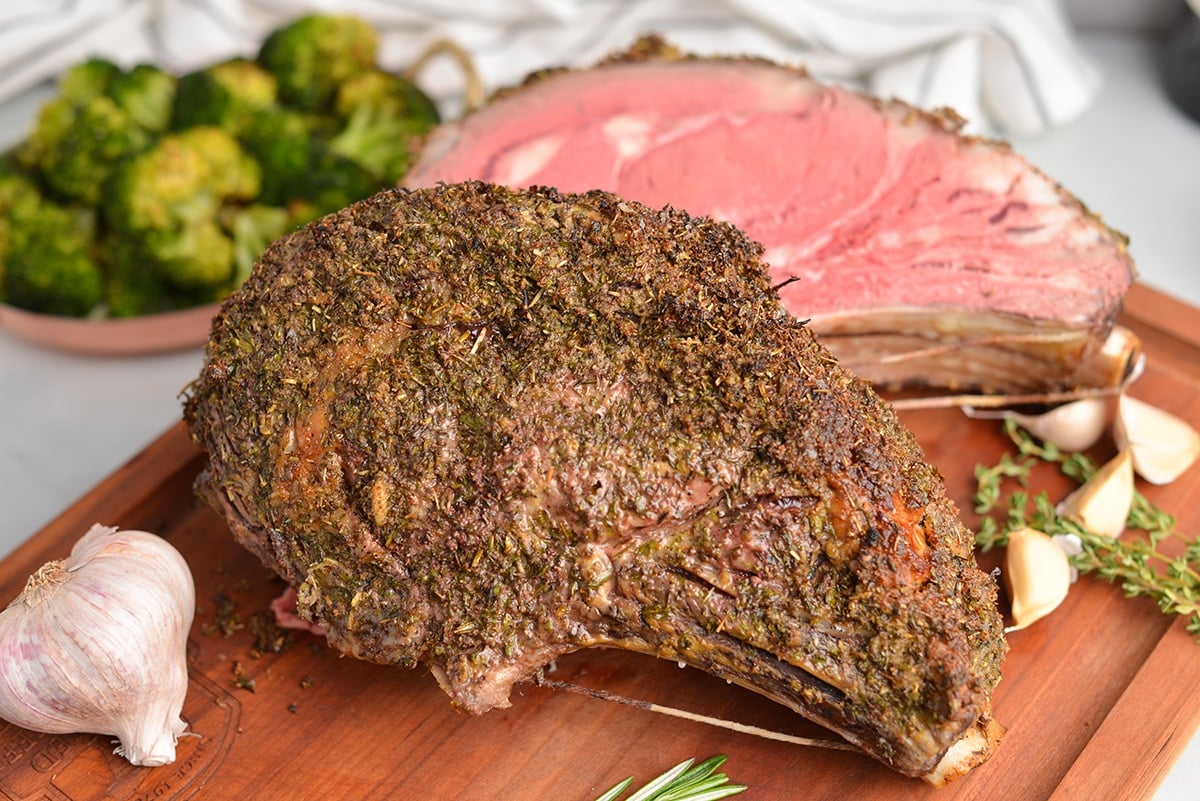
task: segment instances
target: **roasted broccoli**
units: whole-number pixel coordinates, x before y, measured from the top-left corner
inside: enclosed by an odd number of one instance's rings
[[[256,60],[277,79],[281,102],[306,111],[323,112],[331,109],[339,86],[348,79],[375,66],[379,44],[377,31],[365,20],[350,15],[312,14],[297,19],[275,30],[264,40]]]
[[[398,181],[407,170],[413,146],[437,120],[436,107],[415,85],[378,67],[378,36],[371,24],[355,16],[317,13],[297,19],[269,34],[254,58],[233,57],[179,77],[147,63],[126,70],[101,57],[83,61],[62,74],[54,97],[44,104],[27,137],[9,154],[0,154],[0,297],[53,313],[129,316],[170,310],[218,300],[242,281],[267,245],[294,227],[344,207]]]
[[[14,159],[6,155],[0,162],[0,299],[17,307],[47,314],[81,316],[94,311],[103,300],[102,271],[95,257],[96,216],[91,209],[57,203],[43,194],[34,176],[26,172]]]
[[[103,300],[103,275],[95,256],[96,217],[91,209],[65,206],[38,195],[34,184],[10,175],[0,178],[0,204],[6,204],[3,251],[0,256],[4,300],[14,306],[47,314],[81,316],[94,311]]]
[[[32,204],[41,203],[40,192],[34,180],[12,160],[4,156],[0,156],[0,258],[5,253],[8,240],[12,217],[18,215]]]
[[[377,69],[372,69],[350,78],[339,87],[334,108],[346,125],[330,142],[330,149],[335,153],[355,161],[374,175],[382,184],[393,185],[407,172],[420,137],[439,121],[436,105],[413,84],[400,76]]]
[[[297,222],[289,211],[284,208],[254,204],[227,214],[226,228],[230,232],[233,244],[234,284],[238,285],[248,277],[254,264],[267,247],[276,239],[282,236],[295,226]]]
[[[119,166],[111,182],[105,207],[105,222],[114,235],[105,250],[112,263],[111,281],[135,278],[153,286],[140,293],[119,286],[110,291],[110,304],[113,315],[147,312],[138,306],[146,297],[157,303],[161,298],[214,299],[232,288],[235,272],[233,233],[222,228],[222,221],[233,211],[258,196],[260,175],[258,165],[249,157],[230,133],[212,126],[201,126],[163,136],[155,145]],[[173,288],[182,291],[173,296],[168,290]]]
[[[208,180],[212,191],[224,200],[248,201],[256,197],[261,190],[261,168],[246,152],[230,132],[214,126],[199,126],[176,133],[177,139],[202,158],[208,169]]]
[[[262,67],[252,61],[241,58],[233,58],[180,77],[175,95],[172,126],[177,130],[202,125],[213,125],[235,133],[243,129],[255,112],[275,106],[277,95],[277,80]]]
[[[120,232],[109,232],[102,240],[100,245],[106,272],[105,303],[109,317],[124,318],[167,311],[195,304],[192,298],[177,298],[177,292],[161,279],[159,265],[146,255],[144,243],[136,238]]]
[[[65,202],[96,206],[105,184],[117,163],[147,147],[164,125],[174,87],[174,78],[155,67],[144,66],[125,72],[106,60],[91,59],[67,71],[59,81],[55,96],[42,106],[31,130],[17,150],[19,160],[25,168],[36,174],[49,192]]]
[[[150,148],[119,166],[109,187],[106,208],[106,220],[114,229],[135,232],[158,230],[169,234],[183,223],[214,218],[225,201],[248,201],[258,193],[260,178],[258,165],[248,156],[231,134],[213,126],[203,126],[165,135]]]
[[[423,130],[439,123],[439,113],[436,105],[420,88],[404,77],[378,68],[373,68],[350,77],[339,86],[335,99],[335,111],[343,120],[348,119],[364,106],[371,107],[388,116],[411,120],[413,124]]]
[[[384,184],[379,177],[357,161],[334,151],[329,140],[317,131],[307,115],[291,109],[278,108],[259,114],[243,133],[242,141],[246,149],[262,168],[262,189],[258,201],[271,206],[288,208],[292,223],[302,223],[341,208],[378,191]]]
[[[0,302],[4,301],[6,293],[4,276],[10,245],[14,232],[13,220],[25,217],[41,200],[36,184],[12,163],[11,159],[0,157]],[[16,236],[22,236],[18,229]]]
[[[356,201],[371,196],[382,188],[377,178],[356,162],[324,149],[316,152],[311,168],[297,188],[297,197],[288,205],[298,222],[306,222],[328,213],[338,210]]]
[[[116,163],[146,147],[151,139],[150,134],[108,96],[100,95],[78,106],[61,95],[48,101],[40,111],[32,131],[20,148],[20,157],[23,164],[38,175],[52,193],[64,200],[93,206],[98,203],[102,189]]]
[[[161,276],[171,285],[179,289],[201,291],[208,289],[215,291],[229,289],[234,273],[234,250],[232,240],[214,219],[205,219],[181,225],[172,238],[153,238],[154,248],[152,255],[162,269]]]
[[[101,57],[93,57],[69,67],[59,78],[56,85],[56,96],[73,105],[84,105],[99,96],[106,94],[114,81],[122,72],[121,68],[109,60]]]
[[[260,165],[262,177],[260,201],[270,205],[283,206],[295,198],[315,159],[315,153],[322,147],[308,117],[297,110],[278,107],[261,110],[253,115],[238,137],[246,150]]]
[[[158,133],[165,131],[170,123],[177,81],[175,76],[153,65],[140,64],[113,78],[108,89],[109,96],[142,127],[148,131]]]

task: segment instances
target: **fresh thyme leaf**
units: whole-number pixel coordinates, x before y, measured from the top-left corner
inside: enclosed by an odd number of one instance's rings
[[[1127,533],[1116,539],[1088,531],[1074,521],[1060,517],[1046,491],[1031,497],[1026,488],[1031,470],[1039,462],[1056,464],[1064,475],[1082,484],[1096,472],[1098,466],[1086,454],[1066,453],[1050,443],[1042,443],[1012,420],[1006,420],[1003,428],[1016,447],[1020,458],[1014,459],[1010,453],[1003,454],[999,463],[993,467],[975,466],[976,488],[972,501],[981,516],[975,543],[983,551],[1006,545],[1009,533],[1026,525],[1050,535],[1072,535],[1081,542],[1081,551],[1068,559],[1081,574],[1092,573],[1120,587],[1128,597],[1145,597],[1154,601],[1165,614],[1188,617],[1188,632],[1200,636],[1200,539],[1183,537],[1175,527],[1175,519],[1136,490],[1127,522]],[[1185,546],[1182,554],[1172,557],[1158,547],[1168,540],[1181,540]],[[1021,488],[1009,491],[1004,505],[1005,479],[1015,479]]]
[[[693,759],[689,758],[661,774],[628,797],[625,801],[717,801],[747,790],[745,786],[728,784],[728,776],[715,772],[728,758],[724,755],[716,755],[693,767]],[[595,801],[615,801],[634,782],[631,777],[624,780],[598,797]]]
[[[982,514],[989,512],[1001,498],[1002,487],[1004,478],[1015,478],[1023,485],[1027,482],[1034,460],[1028,459],[1018,462],[1013,460],[1011,454],[1004,453],[998,465],[989,468],[978,464],[974,472],[979,486],[975,498],[975,512]]]

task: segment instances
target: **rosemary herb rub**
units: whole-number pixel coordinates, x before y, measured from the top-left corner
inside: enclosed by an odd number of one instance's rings
[[[778,303],[756,245],[729,224],[646,207],[600,191],[577,195],[468,183],[382,193],[277,241],[215,319],[202,373],[192,387],[184,412],[194,440],[211,456],[199,490],[225,517],[238,540],[298,589],[299,613],[323,626],[332,645],[359,658],[411,667],[425,663],[458,707],[476,713],[507,704],[510,690],[564,653],[591,646],[618,647],[681,661],[758,691],[837,731],[896,770],[938,782],[986,758],[999,732],[989,709],[1005,648],[993,581],[974,563],[972,540],[915,440],[870,387],[847,371]]]

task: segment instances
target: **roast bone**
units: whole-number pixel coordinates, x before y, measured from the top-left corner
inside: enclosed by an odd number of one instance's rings
[[[820,83],[798,69],[755,59],[702,59],[684,56],[652,37],[592,69],[541,71],[460,120],[436,128],[408,177],[408,187],[473,179],[516,186],[547,185],[563,191],[606,190],[657,208],[665,204],[732,222],[764,246],[771,277],[786,308],[809,324],[842,363],[882,387],[913,386],[1015,394],[1110,390],[1121,385],[1139,365],[1140,345],[1131,331],[1113,324],[1135,272],[1123,237],[1107,227],[1074,197],[1002,143],[960,134],[961,120],[950,111],[925,112]]]
[[[509,705],[510,690],[564,654],[588,647],[616,647],[676,660],[760,692],[841,734],[898,771],[938,782],[986,758],[999,734],[989,704],[1006,649],[993,580],[975,565],[972,537],[911,434],[868,384],[839,366],[802,323],[778,306],[756,245],[730,225],[642,206],[599,191],[578,196],[471,183],[380,194],[277,241],[215,319],[203,369],[185,405],[191,436],[210,456],[198,490],[224,515],[237,539],[297,590],[299,614],[323,627],[332,646],[358,658],[410,667],[425,663],[457,707],[475,713]]]

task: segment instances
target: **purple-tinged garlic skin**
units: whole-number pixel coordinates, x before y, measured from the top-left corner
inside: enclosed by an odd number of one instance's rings
[[[177,738],[188,728],[180,716],[188,685],[186,641],[195,613],[194,580],[186,562],[176,549],[156,534],[95,525],[75,544],[68,558],[47,563],[28,579],[25,589],[0,615],[0,719],[42,733],[93,733],[113,735],[120,741],[115,751],[136,766],[158,766],[174,762]]]

